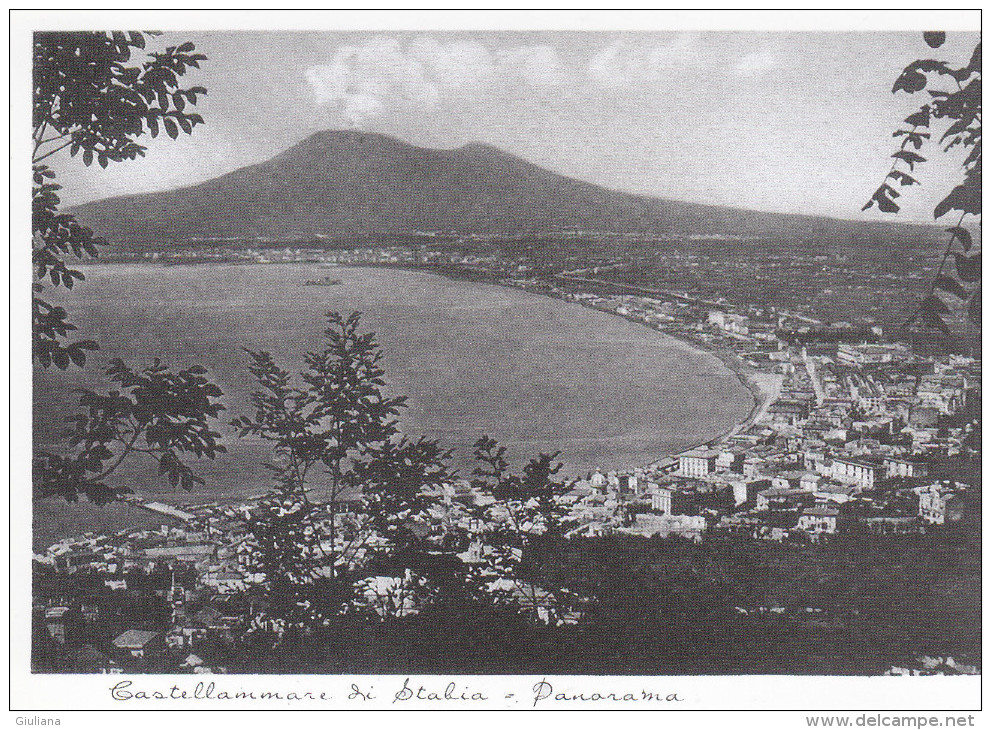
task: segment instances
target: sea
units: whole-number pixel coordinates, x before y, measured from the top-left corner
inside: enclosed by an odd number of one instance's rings
[[[720,360],[683,342],[617,316],[517,289],[392,268],[322,266],[311,264],[101,264],[84,267],[85,279],[70,292],[48,289],[52,299],[64,303],[82,338],[96,339],[102,347],[81,370],[34,369],[34,443],[48,449],[59,443],[65,415],[74,409],[80,387],[100,387],[103,369],[113,356],[137,366],[159,358],[171,367],[205,366],[224,392],[221,429],[229,454],[193,463],[206,485],[191,492],[171,488],[149,461],[135,459],[115,477],[138,493],[171,503],[230,501],[264,492],[271,480],[264,465],[272,454],[265,442],[237,440],[229,423],[233,416],[250,413],[249,396],[253,385],[244,348],[270,351],[282,366],[298,372],[305,352],[319,349],[327,311],[362,312],[362,330],[375,332],[390,393],[410,398],[400,424],[407,433],[435,438],[454,451],[453,463],[460,476],[471,477],[471,445],[484,434],[505,445],[516,467],[540,452],[558,452],[568,475],[641,466],[717,436],[745,418],[754,403],[750,394]],[[128,505],[98,506],[47,500],[34,505],[34,548],[86,530],[108,531],[161,522],[161,518]],[[328,276],[339,283],[327,287],[306,284]]]

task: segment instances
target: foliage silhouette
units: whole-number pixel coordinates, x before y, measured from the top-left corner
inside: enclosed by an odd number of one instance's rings
[[[130,455],[143,454],[158,463],[158,475],[166,477],[171,485],[189,489],[204,482],[180,458],[185,454],[212,459],[227,449],[218,442],[220,434],[211,428],[210,419],[216,418],[223,407],[218,401],[222,391],[206,377],[206,370],[198,365],[175,373],[157,361],[136,372],[117,359],[106,370],[107,378],[118,387],[105,394],[81,388],[79,400],[81,411],[65,418],[73,427],[68,434],[69,452],[60,454],[36,449],[32,460],[35,498],[59,497],[75,502],[82,495],[99,504],[104,504],[132,491],[128,487],[108,485],[106,481]]]
[[[179,88],[179,78],[206,58],[189,42],[150,54],[139,65],[128,65],[134,50],[144,50],[148,38],[157,32],[38,32],[33,39],[33,121],[32,262],[34,270],[33,295],[33,358],[46,368],[52,364],[61,369],[85,363],[87,351],[97,350],[97,343],[87,339],[66,344],[69,333],[76,330],[65,310],[42,299],[46,278],[52,286],[70,288],[85,277],[81,271],[68,267],[67,257],[96,258],[103,241],[71,215],[61,212],[55,173],[42,162],[67,147],[72,156],[80,155],[87,167],[95,161],[105,169],[109,163],[142,157],[146,148],[135,140],[147,132],[156,137],[161,127],[174,140],[180,131],[187,134],[204,121],[200,115],[185,110],[207,92],[204,87]]]
[[[251,533],[254,567],[266,577],[266,593],[272,604],[272,615],[289,626],[319,622],[340,611],[349,596],[345,586],[358,579],[355,571],[372,537],[394,548],[410,541],[409,523],[422,520],[432,500],[423,489],[442,485],[450,476],[445,463],[450,455],[428,439],[410,440],[400,433],[396,419],[406,404],[405,397],[386,396],[380,349],[373,333],[360,333],[360,312],[344,317],[336,312],[330,312],[322,350],[305,354],[300,384],[266,352],[247,351],[258,388],[251,396],[255,414],[237,417],[231,422],[240,437],[256,436],[272,444],[275,458],[268,466],[274,475],[275,488],[246,518]],[[327,605],[314,594],[338,596],[336,605]]]
[[[914,94],[926,89],[931,99],[906,118],[904,127],[895,131],[893,137],[902,137],[900,148],[891,156],[895,160],[884,182],[863,207],[864,211],[875,205],[884,213],[899,213],[900,207],[895,201],[901,194],[888,179],[903,187],[920,184],[912,174],[917,166],[927,161],[917,152],[942,128],[938,142],[945,153],[958,146],[968,150],[962,165],[963,179],[934,208],[934,218],[939,219],[951,213],[960,213],[954,224],[945,230],[950,234],[940,265],[927,293],[907,320],[906,326],[915,322],[950,333],[947,320],[953,313],[953,307],[965,307],[970,320],[980,325],[981,317],[981,253],[972,251],[972,235],[962,224],[968,215],[981,219],[982,161],[982,90],[981,45],[979,41],[966,65],[955,67],[946,62],[929,59],[914,61],[905,68],[894,84],[892,91]],[[923,39],[932,48],[940,48],[945,41],[945,32],[926,32]],[[950,88],[932,88],[937,81],[953,81]]]
[[[96,259],[104,241],[70,215],[61,211],[55,173],[43,161],[67,148],[88,167],[95,161],[101,166],[143,156],[146,148],[136,140],[148,131],[154,138],[162,127],[173,140],[204,122],[201,116],[186,110],[207,90],[201,87],[179,88],[179,78],[206,58],[189,42],[148,53],[139,63],[130,65],[133,50],[144,50],[148,39],[158,32],[38,32],[33,38],[32,359],[44,368],[84,367],[89,352],[99,349],[95,340],[68,340],[76,328],[65,309],[42,298],[46,286],[71,288],[85,276],[70,266],[69,259]],[[202,366],[173,372],[156,360],[153,365],[137,371],[114,359],[105,373],[118,388],[102,395],[87,389],[79,400],[85,411],[67,418],[75,426],[62,454],[36,449],[32,465],[35,498],[59,496],[75,502],[81,494],[102,505],[132,490],[104,482],[131,454],[144,453],[158,462],[159,474],[168,476],[170,484],[188,489],[202,482],[179,457],[184,454],[211,458],[224,451],[208,421],[218,416],[220,389],[209,381]]]

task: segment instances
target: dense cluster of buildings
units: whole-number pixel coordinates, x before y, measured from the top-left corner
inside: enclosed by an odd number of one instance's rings
[[[613,530],[644,535],[680,534],[701,540],[706,531],[730,530],[774,540],[817,538],[850,525],[883,532],[923,531],[929,525],[958,521],[964,516],[980,451],[981,361],[967,356],[920,356],[901,343],[880,342],[880,328],[859,328],[843,323],[829,325],[781,310],[736,312],[683,296],[670,298],[593,293],[565,285],[545,287],[550,294],[640,322],[713,351],[751,388],[757,403],[748,421],[717,440],[628,473],[596,474],[580,483],[575,509],[590,526],[585,533]]]
[[[135,505],[151,510],[170,522],[157,529],[130,529],[109,536],[91,533],[61,540],[34,557],[34,618],[36,663],[43,665],[45,655],[63,671],[114,673],[126,671],[207,673],[227,671],[227,665],[218,662],[250,632],[276,638],[288,628],[285,619],[274,617],[262,586],[268,581],[257,555],[257,535],[252,528],[260,497],[240,504],[198,504],[178,508],[130,497]],[[497,602],[510,603],[540,622],[574,622],[580,614],[562,609],[555,595],[515,576],[512,569],[522,557],[520,549],[502,550],[487,543],[483,534],[503,528],[520,517],[466,481],[437,488],[428,511],[409,520],[407,526],[429,545],[455,555],[484,592]],[[329,577],[333,566],[354,570],[362,567],[389,541],[365,520],[358,495],[337,502],[335,509],[317,508],[310,522],[319,543],[304,546],[309,572]],[[408,570],[404,575],[368,575],[355,584],[353,594],[338,606],[341,613],[362,613],[372,618],[401,617],[417,613],[430,598],[431,586]]]
[[[961,356],[921,356],[899,343],[883,342],[881,330],[823,323],[781,310],[735,310],[689,297],[606,294],[561,281],[554,283],[521,278],[518,270],[503,283],[539,291],[628,318],[683,339],[718,355],[754,393],[756,404],[747,421],[719,439],[632,470],[589,473],[560,498],[570,538],[614,534],[686,538],[697,542],[721,533],[778,541],[814,542],[849,528],[885,534],[925,531],[964,520],[974,509],[975,482],[967,475],[980,469],[980,360]],[[114,535],[88,534],[56,543],[35,557],[35,626],[46,646],[74,671],[224,671],[224,666],[202,658],[223,656],[223,648],[248,632],[278,628],[266,623],[266,604],[257,588],[267,580],[252,557],[252,543],[246,520],[253,504],[176,506],[142,503],[171,523],[156,530],[126,530]],[[495,563],[483,536],[506,519],[497,509],[484,512],[485,498],[466,483],[447,485],[418,529],[439,545],[456,533],[465,543],[459,559],[482,570]],[[373,576],[359,586],[352,608],[384,615],[404,615],[417,609],[417,577]],[[553,598],[541,589],[493,570],[488,586],[547,621]],[[353,540],[361,522],[345,508],[334,530],[317,530],[337,537],[330,552],[358,564],[376,547],[376,538]],[[362,545],[349,555],[347,545]]]

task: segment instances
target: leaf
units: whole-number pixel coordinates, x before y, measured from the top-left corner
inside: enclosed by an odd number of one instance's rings
[[[972,72],[970,69],[964,68],[953,70],[950,74],[959,84],[967,80],[971,76]]]
[[[914,68],[910,67],[905,69],[896,81],[892,89],[893,94],[901,90],[911,94],[924,89],[927,83],[927,79],[925,75]]]
[[[891,157],[893,158],[900,159],[909,164],[910,170],[914,170],[914,164],[925,162],[927,159],[909,150],[903,150],[905,149],[896,151]]]
[[[923,107],[923,108],[905,118],[905,122],[915,127],[926,127],[929,125],[930,117],[930,112],[928,107]]]
[[[170,118],[166,117],[163,121],[166,131],[172,139],[177,139],[178,135],[178,129],[174,121]]]
[[[972,322],[979,325],[981,324],[981,293],[978,289],[971,299],[968,309],[968,315]]]
[[[73,363],[79,367],[84,367],[86,360],[86,355],[83,350],[75,346],[71,346],[67,349],[68,355]]]
[[[63,370],[67,369],[70,363],[70,359],[68,354],[64,349],[59,349],[52,352],[52,360],[57,367]]]
[[[920,304],[919,318],[924,325],[938,329],[949,335],[950,332],[949,327],[943,319],[941,315],[950,313],[949,308],[944,304],[940,298],[935,295],[930,295]]]
[[[934,282],[934,288],[938,289],[953,295],[962,300],[967,300],[970,296],[970,292],[964,288],[962,284],[956,280],[946,275],[940,275]]]
[[[195,47],[194,43],[190,42],[185,42],[178,46],[176,50],[181,53],[188,53],[194,51]]]
[[[900,170],[893,170],[886,176],[898,180],[902,186],[910,186],[920,183],[915,178]]]
[[[83,152],[83,161],[86,166],[90,166],[93,160],[93,152],[88,149]]]
[[[953,238],[960,241],[965,251],[969,251],[972,246],[972,238],[970,232],[964,228],[959,226],[955,226],[946,229],[946,231],[951,233]]]
[[[973,215],[980,215],[982,202],[979,182],[970,184],[966,183],[957,186],[937,205],[934,211],[934,218],[938,219],[950,211],[954,210]]]
[[[956,267],[958,275],[962,281],[970,283],[978,281],[981,276],[981,254],[978,253],[973,256],[965,256],[955,252]]]
[[[979,142],[973,148],[964,161],[963,165],[965,169],[971,169],[971,165],[975,162],[981,160],[982,146]]]
[[[951,310],[942,299],[934,294],[929,294],[922,302],[920,306],[922,311],[928,311],[940,314],[950,314]]]
[[[928,45],[932,48],[938,48],[943,45],[946,39],[946,33],[942,31],[928,31],[923,33],[923,38]]]
[[[872,196],[870,200],[863,206],[861,210],[866,210],[876,203],[882,212],[891,213],[897,213],[900,209],[896,203],[888,197],[886,193],[893,190],[887,185],[882,185]]]
[[[949,137],[956,135],[963,131],[967,128],[969,120],[963,119],[959,119],[950,126],[940,138],[940,142],[944,141]]]
[[[910,143],[913,145],[916,150],[920,149],[924,143],[924,140],[929,138],[929,133],[910,132],[905,135],[905,139],[903,142],[903,147]]]
[[[968,65],[968,69],[975,72],[980,72],[982,65],[982,43],[978,42],[974,50],[970,61]]]
[[[936,72],[941,75],[952,75],[951,71],[945,62],[931,59],[923,59],[912,62],[906,69],[906,71],[918,71],[926,73]]]

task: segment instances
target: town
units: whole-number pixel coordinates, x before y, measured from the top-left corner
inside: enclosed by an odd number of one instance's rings
[[[723,535],[810,548],[850,530],[879,535],[920,535],[958,525],[980,525],[981,360],[968,355],[919,353],[869,322],[822,322],[809,314],[773,306],[737,305],[679,290],[647,290],[604,280],[595,268],[534,273],[528,266],[492,257],[427,253],[393,247],[326,252],[315,260],[324,265],[411,265],[476,276],[614,314],[685,341],[720,358],[752,393],[756,402],[747,420],[716,440],[621,471],[595,471],[571,482],[558,501],[568,540],[608,536],[683,539],[697,544]],[[163,516],[161,529],[123,530],[113,535],[88,534],[60,541],[35,557],[35,621],[48,649],[85,672],[225,672],[223,649],[251,632],[280,632],[254,588],[267,580],[251,561],[251,534],[247,527],[253,503],[171,505],[130,497],[135,504]],[[581,598],[565,609],[553,591],[492,567],[497,561],[484,537],[512,517],[464,479],[440,488],[428,516],[417,528],[438,546],[458,544],[457,559],[480,574],[482,583],[539,623],[575,623],[581,616]],[[349,609],[380,617],[414,615],[430,597],[408,572],[406,577],[372,576],[357,586]],[[351,567],[367,562],[381,536],[361,520],[358,496],[323,517],[331,553]],[[977,671],[950,658],[925,658],[925,669],[955,673]],[[313,252],[248,252],[259,263],[313,258]],[[737,606],[739,613],[785,611],[776,606]]]

